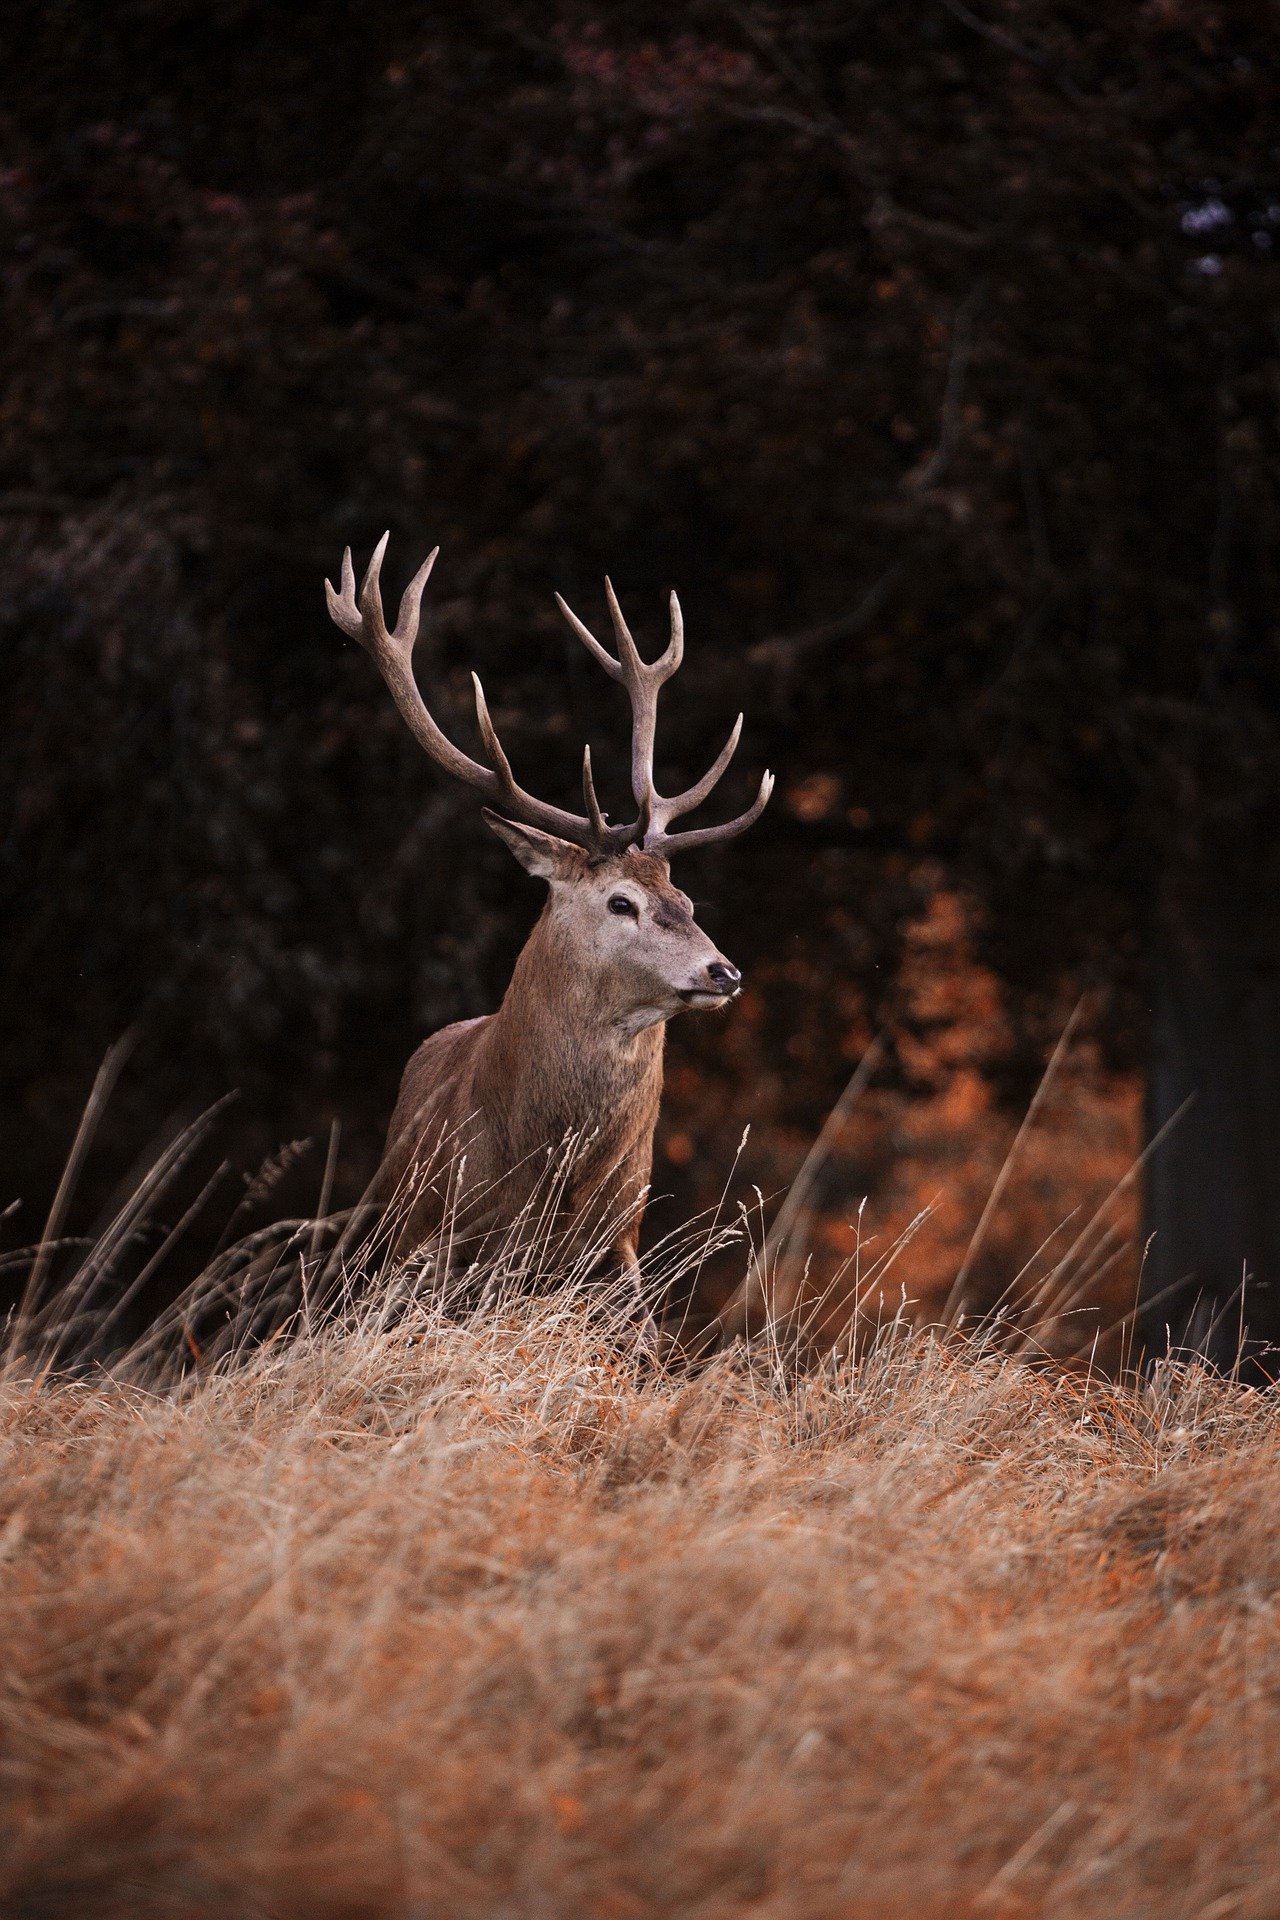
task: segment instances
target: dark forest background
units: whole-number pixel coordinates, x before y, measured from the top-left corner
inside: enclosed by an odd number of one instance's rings
[[[793,1142],[813,1134],[875,1031],[890,1035],[882,1075],[911,1093],[913,1002],[901,986],[908,933],[939,886],[971,903],[977,957],[1007,996],[1008,1040],[988,1064],[997,1098],[1017,1110],[1082,987],[1094,1040],[1112,1066],[1144,1073],[1153,1128],[1198,1093],[1151,1178],[1155,1279],[1227,1294],[1248,1264],[1260,1328],[1280,1265],[1280,985],[1276,970],[1277,560],[1280,555],[1280,19],[1267,4],[1165,0],[1103,8],[1061,0],[794,0],[794,4],[290,5],[66,0],[4,15],[0,654],[4,1190],[41,1210],[103,1049],[126,1028],[139,1037],[102,1138],[118,1174],[165,1118],[238,1086],[223,1134],[243,1162],[343,1118],[339,1189],[352,1196],[373,1165],[402,1062],[428,1028],[495,1005],[538,895],[411,743],[370,663],[326,621],[320,582],[391,527],[391,592],[439,541],[419,671],[440,717],[471,745],[467,670],[478,667],[522,781],[571,801],[585,737],[616,810],[625,787],[623,710],[554,613],[553,588],[594,623],[607,569],[642,641],[658,639],[671,584],[684,604],[690,651],[663,713],[659,784],[700,771],[743,705],[748,729],[723,804],[744,803],[765,763],[781,776],[775,802],[747,839],[678,875],[752,990],[729,1024],[676,1028],[663,1186],[685,1207],[718,1188],[747,1117]]]

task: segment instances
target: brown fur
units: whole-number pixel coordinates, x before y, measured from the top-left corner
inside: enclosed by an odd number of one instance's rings
[[[498,1012],[443,1028],[418,1047],[405,1071],[377,1184],[378,1197],[402,1208],[396,1243],[402,1252],[430,1241],[448,1222],[454,1266],[477,1258],[511,1231],[548,1179],[548,1160],[570,1137],[578,1143],[557,1218],[572,1240],[607,1239],[623,1271],[634,1277],[662,1086],[665,1021],[696,993],[700,1005],[732,997],[707,988],[709,966],[728,966],[696,924],[690,904],[671,884],[664,862],[634,849],[602,861],[533,830],[492,821],[523,863],[552,882],[547,903],[521,954]],[[619,885],[640,907],[636,922],[609,913]]]

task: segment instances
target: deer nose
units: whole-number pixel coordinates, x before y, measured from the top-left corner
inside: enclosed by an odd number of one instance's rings
[[[706,971],[709,979],[715,988],[726,995],[737,990],[741,983],[740,971],[726,961],[717,960],[708,964]]]

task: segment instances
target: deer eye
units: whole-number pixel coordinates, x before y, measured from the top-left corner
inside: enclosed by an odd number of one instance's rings
[[[609,898],[608,905],[609,911],[614,914],[629,916],[635,919],[639,919],[639,910],[633,900],[627,896],[620,894],[615,894]]]

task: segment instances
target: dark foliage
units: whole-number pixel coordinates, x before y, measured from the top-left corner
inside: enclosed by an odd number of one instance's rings
[[[147,1102],[237,1083],[263,1142],[343,1110],[366,1157],[411,1042],[433,1024],[492,1005],[535,902],[473,815],[420,761],[369,664],[325,622],[319,580],[392,526],[391,584],[439,540],[422,671],[464,735],[466,667],[480,666],[523,779],[567,798],[585,735],[616,790],[622,714],[556,623],[553,586],[592,617],[608,567],[642,634],[658,631],[665,587],[680,586],[692,647],[660,743],[674,775],[704,763],[740,703],[749,713],[736,800],[764,762],[780,770],[782,793],[752,838],[684,883],[723,903],[715,934],[765,988],[756,1065],[786,1062],[793,1114],[814,1115],[848,1072],[840,1037],[865,1033],[888,989],[915,866],[927,855],[987,901],[990,953],[1025,994],[1030,1034],[1063,974],[1116,982],[1112,1042],[1136,1047],[1139,931],[1156,874],[1193,854],[1201,824],[1271,803],[1276,740],[1280,227],[1276,13],[1252,0],[1098,8],[1057,0],[832,5],[262,6],[65,0],[6,14],[3,177],[2,668],[5,1169],[19,1187],[43,1184],[105,1042],[141,1021]]]

